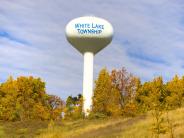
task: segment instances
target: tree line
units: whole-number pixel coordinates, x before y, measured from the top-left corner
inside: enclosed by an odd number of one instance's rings
[[[33,119],[48,120],[52,119],[55,120],[60,118],[62,110],[63,110],[64,103],[59,96],[51,95],[46,94],[45,86],[45,82],[43,82],[40,78],[26,77],[21,76],[16,79],[11,78],[10,76],[5,83],[0,84],[0,120],[9,121],[23,121]]]
[[[180,78],[176,75],[169,81],[164,83],[162,76],[155,77],[153,80],[141,83],[141,80],[137,77],[127,72],[125,68],[118,70],[113,70],[109,73],[105,68],[100,71],[97,79],[95,82],[95,86],[94,90],[92,111],[90,113],[89,117],[101,118],[102,117],[130,116],[135,116],[135,115],[147,112],[151,110],[156,112],[158,114],[165,110],[166,111],[182,107],[184,104],[184,76]],[[74,99],[72,102],[72,98],[73,97],[69,96],[66,102],[66,118],[76,118],[75,113],[79,115],[76,117],[82,117],[82,100],[77,99],[77,105]]]
[[[142,82],[139,78],[126,71],[126,69],[124,68],[117,70],[113,70],[110,72],[105,68],[99,72],[98,77],[95,82],[94,92],[93,99],[93,104],[92,109],[89,114],[89,118],[117,117],[118,116],[134,116],[138,114],[147,112],[151,110],[154,111],[155,115],[160,115],[161,112],[165,110],[170,110],[182,107],[184,104],[184,76],[179,78],[176,74],[170,81],[164,83],[162,76],[156,77],[152,80],[146,82]],[[21,76],[16,79],[9,77],[5,82],[0,84],[0,120],[11,121],[22,121],[32,119],[50,120],[65,119],[78,119],[84,117],[82,110],[83,100],[84,100],[81,94],[74,96],[70,96],[64,101],[59,97],[54,95],[50,95],[46,93],[45,84],[40,78],[28,77]]]

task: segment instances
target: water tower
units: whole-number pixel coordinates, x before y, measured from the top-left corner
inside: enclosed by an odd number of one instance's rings
[[[84,97],[83,111],[87,117],[89,112],[87,112],[91,110],[92,103],[93,89],[93,61],[94,55],[104,48],[112,41],[113,33],[113,28],[111,24],[107,21],[103,19],[97,17],[91,16],[85,16],[83,17],[75,18],[68,23],[66,27],[66,35],[67,39],[71,45],[79,51],[84,57],[84,61],[83,80],[83,99]]]

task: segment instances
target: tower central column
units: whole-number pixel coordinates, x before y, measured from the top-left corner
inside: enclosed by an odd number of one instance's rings
[[[111,24],[106,20],[98,17],[92,16],[86,16],[82,17],[76,18],[72,20],[66,25],[66,29],[65,31],[68,42],[82,54],[83,54],[84,58],[84,62],[83,83],[83,112],[86,116],[90,115],[88,111],[91,111],[92,107],[93,87],[93,63],[94,55],[96,54],[104,48],[109,44],[111,43],[113,36],[113,28]]]
[[[93,64],[94,54],[91,52],[85,52],[84,55],[84,65],[83,80],[83,101],[84,99],[83,104],[83,111],[85,114],[85,116],[88,116],[89,112],[90,111],[92,107],[92,103],[93,89]]]

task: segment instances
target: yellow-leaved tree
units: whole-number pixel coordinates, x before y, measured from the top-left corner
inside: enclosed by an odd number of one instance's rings
[[[181,107],[183,103],[184,95],[184,78],[183,76],[181,80],[176,74],[173,79],[166,84],[167,91],[167,95],[168,95],[166,99],[167,104],[172,108]]]
[[[21,76],[16,79],[15,80],[11,77],[8,78],[8,80],[0,85],[0,120],[17,121],[22,121],[32,119],[39,119],[44,120],[55,119],[62,116],[61,115],[63,103],[61,99],[55,97],[53,100],[53,96],[46,94],[45,86],[45,82],[43,82],[40,78],[26,77]]]
[[[120,91],[112,84],[111,77],[106,69],[102,69],[100,72],[98,77],[96,81],[95,82],[95,86],[93,99],[92,114],[96,114],[97,116],[100,114],[102,114],[106,116],[116,116],[121,114],[121,107],[120,100],[121,98]]]

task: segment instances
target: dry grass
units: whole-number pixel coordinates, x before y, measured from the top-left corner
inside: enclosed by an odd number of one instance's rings
[[[57,122],[57,124],[53,122],[32,121],[24,122],[0,122],[0,138],[30,138],[34,137],[39,138],[93,138],[91,137],[100,138],[153,138],[157,136],[153,132],[153,126],[154,120],[152,114],[148,113],[148,114],[139,116],[132,118],[114,118],[93,120],[89,120],[65,121]],[[171,124],[172,122],[173,128],[174,138],[184,138],[184,108],[183,108],[172,111],[169,112],[169,117]],[[167,130],[165,133],[158,135],[162,138],[170,138],[170,133],[168,125],[166,118],[166,113],[165,115],[164,126]]]
[[[5,136],[5,134],[2,126],[0,126],[0,138],[4,138]]]
[[[154,120],[150,113],[149,115],[145,120],[135,124],[129,127],[123,132],[122,131],[121,137],[124,138],[148,138],[152,137],[153,138],[158,136],[153,132],[153,128]],[[169,118],[173,126],[173,130],[174,136],[176,138],[184,138],[184,108],[180,108],[182,109],[173,110],[175,111],[170,111],[168,115],[169,115]],[[164,133],[159,135],[160,138],[170,138],[171,136],[171,134],[168,123],[166,119],[166,114],[164,114],[164,118],[165,120],[163,124],[164,128],[165,126],[166,132]]]
[[[72,137],[77,137],[79,136],[80,138],[85,137],[85,138],[92,133],[94,133],[92,134],[99,132],[97,131],[107,127],[115,126],[119,123],[122,123],[126,121],[128,119],[117,118],[115,119],[95,120],[83,120],[68,122],[63,122],[63,125],[61,126],[54,126],[44,131],[42,135],[38,136],[38,138],[60,138],[65,137],[63,138]],[[104,129],[107,130],[109,129]],[[94,132],[91,132],[92,131]]]
[[[83,120],[71,122],[63,122],[63,126],[57,126],[50,129],[45,130],[38,138],[63,138],[61,137],[68,138],[88,138],[92,137],[99,138],[147,138],[154,138],[158,136],[153,132],[153,125],[154,121],[153,117],[150,112],[145,116],[141,116],[133,118],[125,119],[120,118],[116,119],[98,120]],[[169,112],[169,118],[172,123],[174,132],[174,137],[179,138],[184,138],[184,108],[182,108]],[[166,131],[165,133],[159,135],[160,138],[167,138],[171,137],[170,129],[169,129],[167,121],[166,114],[164,114],[164,121],[163,126],[165,127]]]
[[[32,138],[41,133],[41,129],[46,129],[48,125],[48,122],[44,121],[46,122],[35,120],[31,120],[33,121],[16,122],[0,122],[0,126],[4,126],[2,127],[0,127],[0,138],[2,137],[3,138]],[[4,135],[2,136],[1,137],[1,132]]]
[[[79,138],[98,137],[112,137],[120,135],[122,131],[133,124],[142,120],[146,117],[144,116],[140,116],[138,117],[126,119],[124,118],[114,118],[102,120],[83,120],[71,122],[63,122],[63,125],[61,126],[54,126],[42,132],[44,133],[36,138],[63,138],[61,137],[68,138]]]

